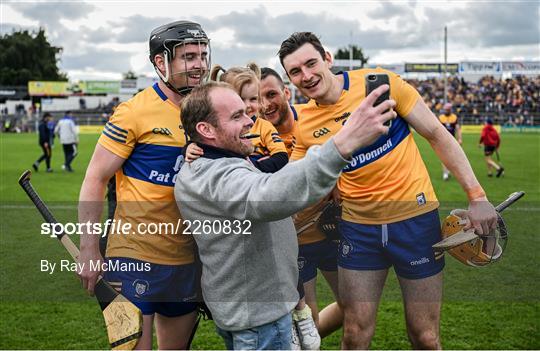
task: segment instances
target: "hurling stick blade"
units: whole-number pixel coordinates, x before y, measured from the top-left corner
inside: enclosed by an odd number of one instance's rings
[[[431,247],[436,251],[445,251],[475,239],[479,236],[474,233],[474,229],[470,229],[466,231],[461,231],[440,241]],[[495,207],[495,210],[500,213],[517,201],[522,198],[526,194],[522,191],[518,191],[513,193],[509,195],[507,199]]]
[[[103,313],[110,345],[113,350],[130,350],[134,349],[142,333],[142,312],[136,306],[115,290],[105,281],[99,277],[94,290],[95,296],[99,303]],[[28,170],[21,175],[18,182],[41,214],[47,223],[58,223],[54,216],[35,190],[30,181],[32,173]],[[75,261],[79,254],[79,249],[67,235],[61,233],[56,236]]]
[[[141,311],[132,303],[123,296],[117,292],[101,278],[97,283],[95,289],[95,295],[101,307],[107,330],[108,337],[110,345],[113,350],[133,350],[142,334],[142,327],[143,319]]]
[[[442,251],[447,250],[462,244],[478,238],[478,235],[474,233],[474,229],[470,229],[472,230],[462,231],[457,233],[444,239],[441,241],[433,245],[432,248],[438,251]]]

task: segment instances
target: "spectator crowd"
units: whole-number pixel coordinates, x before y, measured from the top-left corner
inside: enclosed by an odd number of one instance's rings
[[[476,83],[467,82],[462,78],[454,76],[448,79],[448,100],[452,105],[455,111],[465,123],[480,124],[488,118],[493,118],[497,124],[516,125],[535,125],[540,124],[540,76],[533,77],[519,76],[503,80],[488,76],[483,77]],[[435,78],[424,80],[407,79],[407,81],[415,87],[423,97],[425,102],[436,114],[442,110],[444,102],[444,84],[442,79]]]
[[[483,124],[489,117],[497,124],[512,126],[525,126],[540,125],[540,76],[533,77],[519,76],[506,79],[500,79],[489,76],[482,77],[477,83],[467,82],[462,77],[452,76],[448,78],[448,101],[453,105],[453,110],[459,117],[462,124]],[[442,113],[444,102],[444,81],[438,77],[423,80],[405,79],[419,91],[426,103],[436,115]],[[9,114],[6,108],[0,109],[1,130],[5,132],[21,132],[33,130],[34,124],[32,120],[36,111],[33,105],[28,110],[21,104],[16,106],[15,114]],[[74,112],[76,117],[84,112],[85,116],[101,112],[101,117],[94,119],[100,123],[105,122],[120,102],[117,96],[104,105],[100,105],[97,109],[85,109],[87,102],[79,101],[80,110]],[[308,100],[300,94],[296,94],[293,103],[304,103]]]

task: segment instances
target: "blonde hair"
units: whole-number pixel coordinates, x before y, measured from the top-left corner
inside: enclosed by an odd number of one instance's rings
[[[259,67],[255,63],[251,62],[244,67],[233,67],[227,70],[225,70],[221,65],[216,65],[211,69],[210,76],[210,80],[215,81],[225,82],[230,84],[236,92],[240,95],[243,88],[246,84],[254,83],[258,86],[260,81],[261,71]],[[220,74],[220,72],[224,72]]]

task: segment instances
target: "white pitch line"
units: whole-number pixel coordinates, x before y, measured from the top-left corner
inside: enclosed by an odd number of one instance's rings
[[[2,204],[4,205],[0,205],[0,209],[33,209],[37,207],[30,205],[8,205]],[[64,205],[51,205],[46,207],[53,209],[77,209],[77,205],[72,206]]]
[[[509,207],[503,212],[512,212],[516,211],[527,212],[540,212],[540,207]],[[0,209],[34,209],[36,206],[28,205],[11,205],[1,204]],[[76,205],[71,206],[65,205],[51,205],[47,208],[54,209],[77,209]],[[438,210],[447,211],[455,209],[454,207],[449,207],[441,206]]]
[[[524,212],[540,212],[540,208],[538,207],[509,207],[504,210],[504,213],[509,212],[513,212],[517,211]],[[439,207],[439,210],[450,211],[456,208],[446,207]]]

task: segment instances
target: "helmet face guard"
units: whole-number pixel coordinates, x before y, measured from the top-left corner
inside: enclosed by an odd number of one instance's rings
[[[210,41],[205,33],[199,24],[187,21],[177,21],[157,28],[152,31],[149,42],[150,50],[150,59],[158,75],[165,85],[175,92],[183,96],[187,95],[196,86],[201,84],[207,77],[211,63],[210,56]],[[178,72],[173,69],[173,62],[176,57],[177,51],[182,53],[181,61],[183,62],[183,67],[177,68]],[[155,56],[159,54],[162,55],[165,65],[164,72],[160,71],[155,62]]]

